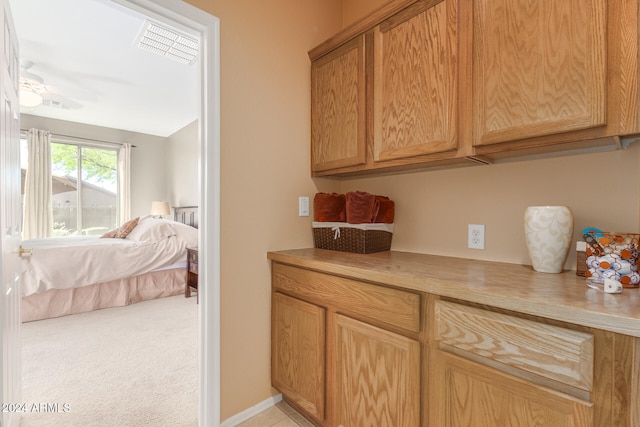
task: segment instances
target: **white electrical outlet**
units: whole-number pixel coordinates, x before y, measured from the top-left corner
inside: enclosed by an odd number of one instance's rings
[[[299,216],[301,217],[305,216],[309,216],[309,197],[299,197]]]
[[[478,224],[468,224],[468,248],[473,249],[479,249],[484,250],[485,234],[485,226]]]

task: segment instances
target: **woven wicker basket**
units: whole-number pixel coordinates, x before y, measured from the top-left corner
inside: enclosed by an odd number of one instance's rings
[[[314,245],[316,248],[334,250],[339,251],[365,254],[390,250],[393,232],[377,229],[368,229],[344,223],[340,223],[337,227],[313,226]]]

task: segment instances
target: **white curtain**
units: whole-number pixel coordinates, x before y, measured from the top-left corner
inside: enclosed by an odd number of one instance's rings
[[[52,196],[51,151],[50,145],[51,137],[50,132],[32,128],[27,132],[28,155],[28,163],[25,181],[23,239],[50,237],[53,231]]]
[[[118,155],[118,190],[119,198],[118,202],[119,204],[119,225],[123,224],[130,219],[131,212],[130,199],[130,159],[131,145],[126,143],[121,146]]]

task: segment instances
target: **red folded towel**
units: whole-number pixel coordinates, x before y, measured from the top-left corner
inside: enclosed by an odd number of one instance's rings
[[[369,223],[373,223],[378,214],[379,203],[376,199],[376,196],[365,192],[355,191],[357,192],[348,192],[346,195],[346,216],[347,222],[352,224]]]
[[[385,223],[390,224],[394,222],[395,206],[392,200],[385,196],[375,196],[379,204],[378,214],[374,220],[374,222],[379,223]]]
[[[317,222],[346,222],[346,199],[344,194],[330,193],[317,193],[314,197],[314,220]]]

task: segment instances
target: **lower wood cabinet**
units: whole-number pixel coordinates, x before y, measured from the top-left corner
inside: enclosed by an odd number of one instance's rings
[[[272,303],[272,384],[307,413],[314,418],[320,421],[324,419],[325,365],[325,309],[279,293],[274,293]]]
[[[427,425],[441,427],[525,427],[534,426],[557,427],[628,427],[637,426],[640,405],[637,401],[638,369],[633,366],[640,361],[639,339],[604,331],[507,312],[495,308],[434,299],[431,335],[433,339],[430,360],[426,361],[430,378],[427,402],[429,409]]]
[[[416,427],[420,425],[420,345],[418,341],[341,315],[335,315],[336,330],[335,381],[334,388],[336,420],[334,424],[345,426],[391,426]]]
[[[283,393],[284,398],[313,421],[323,426],[341,427],[419,427],[421,414],[421,345],[419,340],[421,296],[417,293],[334,276],[274,263],[272,271],[273,282],[272,303],[272,386]]]
[[[434,405],[431,424],[446,427],[464,427],[593,426],[593,404],[574,395],[588,399],[593,388],[593,370],[594,338],[591,334],[467,305],[438,300],[434,305],[434,341],[436,346],[432,368],[434,381],[431,387]]]
[[[591,404],[573,397],[506,374],[497,370],[446,353],[440,355],[441,371],[436,374],[443,376],[439,392],[434,397],[440,401],[440,410],[434,411],[437,419],[431,424],[443,427],[493,427],[564,426],[568,427],[579,426],[593,426],[593,408]]]
[[[355,279],[275,262],[272,266],[272,385],[297,409],[316,424],[325,427],[640,427],[640,338],[533,316],[382,284],[375,281]]]

